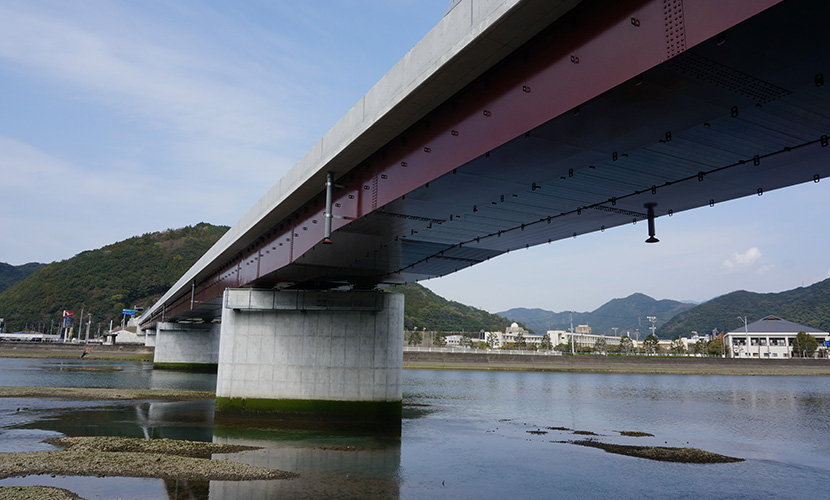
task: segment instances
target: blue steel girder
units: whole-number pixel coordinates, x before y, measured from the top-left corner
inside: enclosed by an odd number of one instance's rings
[[[585,2],[437,108],[412,127],[347,171],[335,172],[334,214],[332,244],[323,244],[325,189],[256,239],[246,249],[193,287],[192,294],[164,305],[167,316],[216,316],[217,298],[225,288],[238,286],[316,288],[404,283],[447,274],[510,251],[645,219],[644,203],[654,203],[657,217],[828,176],[830,97],[823,83],[830,37],[822,24],[830,12],[830,4],[818,0],[748,1],[683,0],[599,1]]]

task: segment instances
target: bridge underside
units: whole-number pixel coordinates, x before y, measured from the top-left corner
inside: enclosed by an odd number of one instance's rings
[[[650,203],[657,217],[805,182],[817,182],[829,174],[830,99],[824,82],[830,33],[822,24],[830,15],[827,2],[795,0],[781,3],[682,51],[669,42],[663,2],[634,2],[627,7],[612,8],[615,2],[589,4],[531,42],[350,171],[335,175],[333,244],[323,244],[324,191],[264,233],[235,258],[194,285],[192,293],[167,306],[166,319],[212,320],[221,316],[221,290],[234,287],[324,289],[343,287],[372,288],[445,275],[513,250],[644,220]],[[691,45],[700,32],[670,33]],[[687,9],[686,18],[725,14]],[[605,20],[585,25],[585,18]],[[648,58],[665,61],[651,66]]]
[[[397,298],[369,313],[358,308],[327,309],[329,301],[351,301],[366,291],[324,292],[333,289],[369,289],[442,276],[514,250],[658,217],[805,182],[818,182],[830,175],[830,97],[823,78],[828,66],[830,3],[820,0],[769,0],[721,1],[588,0],[388,143],[368,146],[362,162],[330,170],[335,181],[331,243],[325,240],[326,193],[322,185],[312,189],[305,205],[270,212],[241,240],[186,282],[189,288],[171,292],[142,320],[144,329],[160,322],[210,322],[222,318],[219,352],[209,352],[219,362],[218,410],[316,412],[321,404],[338,414],[353,412],[380,420],[399,419],[402,307]],[[280,305],[283,298],[307,294],[315,305]],[[230,299],[250,295],[248,306]]]

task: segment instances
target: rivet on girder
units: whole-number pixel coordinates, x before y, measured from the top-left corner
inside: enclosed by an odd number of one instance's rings
[[[739,113],[738,106],[733,106],[730,111],[731,115],[732,118],[738,117]]]
[[[531,88],[529,86],[525,85],[523,85],[522,90],[525,93],[529,93],[531,92]]]
[[[460,133],[456,130],[451,130],[451,135],[454,136],[458,136],[459,134]]]
[[[671,209],[669,209],[668,214],[669,217],[672,217],[673,215],[673,210]]]
[[[568,177],[573,177],[574,173],[573,168],[570,168],[568,172]]]
[[[501,195],[500,196],[500,202],[504,202],[505,198],[503,194]]]
[[[665,142],[669,142],[672,140],[672,136],[671,131],[667,131],[665,134]]]
[[[753,158],[753,163],[755,166],[759,166],[760,164],[760,157],[757,155],[756,154]]]
[[[483,114],[486,117],[490,117],[492,115],[491,111],[487,110],[485,110],[484,109]]]
[[[719,46],[724,44],[726,40],[725,34],[723,33],[721,33],[716,36],[716,44]]]
[[[632,25],[636,27],[640,27],[640,20],[632,16],[630,21]]]
[[[534,182],[533,181],[531,188],[532,186],[532,191],[535,191],[537,189],[541,189],[541,186],[539,186]]]
[[[431,148],[427,147],[423,147],[425,148],[423,149],[425,153],[431,153]]]
[[[605,226],[604,225],[602,226],[601,227],[600,229],[602,233],[603,232],[605,231]]]
[[[573,238],[576,238],[577,237],[577,233],[575,231],[573,234]]]
[[[613,152],[612,155],[612,161],[617,161],[618,159],[618,154],[617,152]]]
[[[530,138],[530,132],[526,132],[524,135],[524,139],[527,140]]]
[[[477,212],[478,211],[477,206],[478,205],[474,205],[473,208],[473,212]]]
[[[612,197],[611,200],[612,207],[613,206],[615,206],[617,201],[616,197]]]
[[[549,216],[547,218],[547,223],[550,224],[552,218],[553,217]]]
[[[634,81],[636,86],[640,86],[643,82],[643,77],[642,75],[638,75],[635,77],[635,81]]]
[[[577,215],[581,215],[582,210],[580,209],[582,208],[578,208],[577,211]]]
[[[816,88],[817,87],[823,86],[824,82],[824,78],[823,73],[818,73],[817,75],[816,73],[814,80]]]
[[[381,179],[385,179],[384,180],[388,178],[387,174],[381,174]]]
[[[757,194],[758,196],[762,196],[763,194],[763,188],[760,188],[760,186],[757,190]]]
[[[408,163],[405,161],[403,161],[400,163],[401,167],[405,167],[404,168],[408,166]]]
[[[700,171],[697,176],[699,182],[702,182],[704,179],[704,172]]]
[[[428,182],[426,183],[425,183],[424,187],[426,188],[424,189],[429,189],[429,182]]]
[[[525,224],[522,224],[521,227],[521,231],[524,231],[525,227]]]
[[[814,182],[816,183],[820,182],[820,175],[818,174],[814,174],[813,179]]]
[[[573,55],[570,56],[570,61],[575,64],[579,64],[579,59],[577,56]]]
[[[651,190],[651,194],[654,195],[656,194],[657,190],[657,189],[656,185],[652,185]]]
[[[578,106],[574,108],[573,112],[574,116],[578,116],[580,113],[580,107]]]
[[[370,188],[370,186],[368,185],[364,185],[363,188],[365,190],[369,190]]]
[[[715,203],[714,199],[710,199],[709,203],[710,207],[714,207]]]
[[[485,155],[485,159],[489,159],[490,157],[490,152],[486,152]]]
[[[829,142],[828,135],[822,135],[820,139],[821,146],[823,147],[827,147]]]

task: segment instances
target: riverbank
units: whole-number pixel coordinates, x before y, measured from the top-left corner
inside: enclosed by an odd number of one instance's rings
[[[453,349],[422,351],[406,349],[403,354],[403,368],[409,369],[532,371],[604,373],[697,374],[750,375],[830,376],[830,359],[742,359],[707,357],[643,356],[601,356],[591,355],[515,354],[496,351]],[[49,343],[0,342],[0,357],[17,358],[56,358],[70,359],[77,358],[105,360],[153,361],[154,347],[139,345],[96,345]]]
[[[618,356],[519,354],[504,354],[496,352],[470,350],[414,351],[406,350],[403,357],[404,368],[415,369],[472,370],[530,371],[604,373],[687,374],[747,375],[830,376],[830,360],[822,359],[743,359],[699,357],[649,356]]]
[[[60,358],[67,359],[83,357],[87,359],[140,361],[153,361],[154,347],[134,344],[108,345],[73,343],[52,343],[8,341],[0,343],[0,357],[13,358]]]

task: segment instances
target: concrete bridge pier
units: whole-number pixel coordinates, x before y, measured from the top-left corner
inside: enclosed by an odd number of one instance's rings
[[[400,425],[404,295],[368,291],[332,292],[326,291],[283,291],[244,289],[229,289],[224,292],[219,355],[216,406],[217,418],[236,413],[270,414],[281,419],[336,421],[346,423]]]
[[[169,323],[156,324],[154,359],[154,368],[202,372],[217,372],[219,354],[220,324]]]

